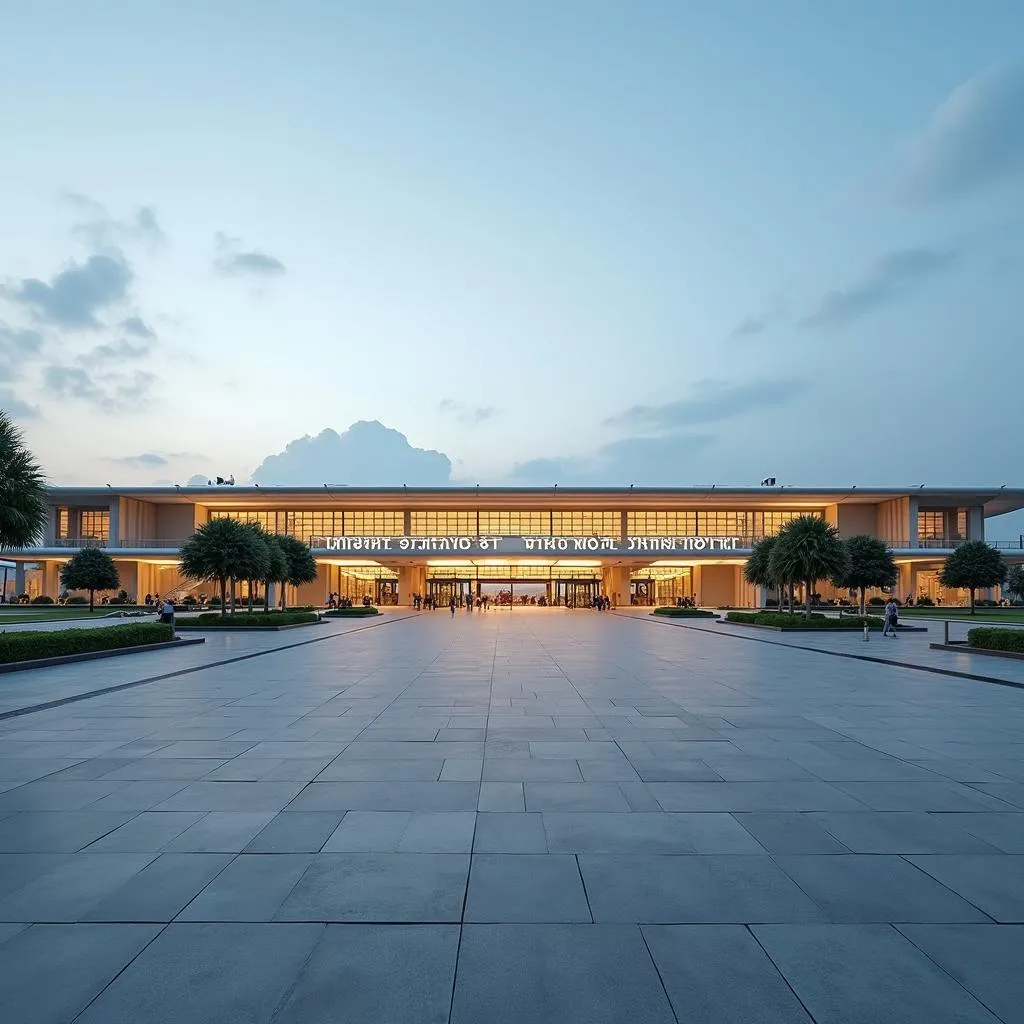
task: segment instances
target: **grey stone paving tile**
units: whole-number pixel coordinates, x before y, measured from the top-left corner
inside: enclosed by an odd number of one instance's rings
[[[530,742],[531,757],[538,759],[581,759],[594,760],[605,759],[618,762],[625,761],[625,756],[614,742],[541,742]]]
[[[616,783],[527,782],[525,786],[526,810],[531,811],[573,811],[629,811],[631,806]]]
[[[614,855],[580,855],[578,859],[595,922],[665,923],[702,923],[803,922],[824,920],[824,914],[768,856],[748,855],[694,856]]]
[[[275,816],[274,811],[240,812],[217,811],[207,813],[172,840],[163,848],[164,852],[187,853],[239,853]]]
[[[414,1021],[418,1024],[447,1024],[460,930],[453,925],[329,925],[274,1020],[274,1024],[395,1024]]]
[[[1024,857],[1001,854],[992,855],[962,854],[958,855],[911,855],[906,858],[948,888],[987,914],[994,920],[1003,923],[1024,923]]]
[[[161,782],[157,781],[148,781],[126,782],[111,794],[100,799],[89,806],[88,811],[93,812],[118,811],[140,812],[149,810],[165,801],[186,787],[189,783],[183,780]]]
[[[933,812],[931,816],[949,825],[965,831],[998,850],[1011,854],[1024,854],[1024,813],[974,812]]]
[[[261,922],[270,921],[311,863],[312,854],[247,854],[235,857],[177,915],[177,921],[216,921]]]
[[[377,852],[394,853],[413,816],[412,811],[349,811],[344,816],[337,828],[321,849],[326,853],[356,852],[361,853]]]
[[[0,813],[42,811],[73,811],[82,810],[121,787],[125,783],[117,781],[89,781],[46,778],[28,784],[0,795]]]
[[[577,764],[584,781],[591,782],[601,782],[605,781],[620,782],[642,782],[639,776],[627,759],[620,760],[602,759],[595,760],[577,759]]]
[[[144,812],[135,816],[123,825],[86,847],[88,852],[150,852],[155,853],[203,817],[203,812]]]
[[[285,854],[290,853],[317,853],[334,832],[342,820],[343,812],[301,812],[283,811],[272,819],[244,848],[245,853]]]
[[[575,856],[568,855],[519,854],[475,854],[472,860],[464,919],[468,922],[497,923],[591,922],[591,916]]]
[[[0,922],[72,922],[80,920],[97,903],[145,868],[153,859],[153,854],[117,853],[80,853],[58,863],[0,900]]]
[[[318,775],[317,782],[376,781],[437,781],[441,773],[444,763],[443,758],[433,758],[426,756],[427,750],[423,759],[402,759],[391,762],[383,759],[363,760],[335,760]]]
[[[707,765],[725,782],[744,782],[786,780],[813,779],[814,775],[806,769],[784,757],[773,758],[746,756],[722,756],[710,755],[706,760]]]
[[[160,927],[149,925],[111,925],[99,924],[55,925],[37,924],[17,935],[4,945],[0,959],[0,985],[5,1019],[18,1024],[63,1024],[73,1019],[158,933]]]
[[[678,1020],[691,1024],[814,1024],[780,973],[747,928],[737,925],[646,925],[642,930]]]
[[[963,784],[947,781],[930,782],[840,782],[835,784],[838,788],[854,797],[867,807],[879,811],[980,811],[984,810],[1007,811],[1011,809],[1011,805]],[[804,808],[826,810],[843,808]]]
[[[482,779],[486,782],[582,782],[583,777],[575,760],[542,760],[522,758],[488,758],[484,761]]]
[[[460,782],[397,782],[314,782],[307,786],[291,803],[290,809],[307,811],[316,810],[353,810],[402,811],[424,810],[445,811],[476,810],[480,786],[476,783]]]
[[[971,788],[1003,802],[1009,806],[1001,809],[1024,809],[1024,783],[1016,782],[998,782],[996,783],[971,783]]]
[[[186,782],[199,780],[226,762],[227,758],[160,758],[150,755],[107,774],[104,779],[131,781],[154,781],[163,782],[181,780]]]
[[[484,757],[483,742],[428,742],[372,741],[356,740],[349,744],[339,756],[343,760],[389,760],[408,759],[412,760],[435,759],[471,759]]]
[[[468,853],[472,852],[476,818],[476,811],[444,812],[425,812],[412,812],[410,820],[397,845],[397,853]]]
[[[82,811],[78,812],[22,812],[13,814],[0,822],[0,853],[70,853],[82,849],[100,837],[117,828],[133,816],[132,812],[112,811],[103,812]]]
[[[850,852],[843,844],[819,825],[811,814],[800,812],[737,812],[732,815],[767,852],[774,854],[828,854]]]
[[[80,1016],[75,1024],[135,1024],[165,1022],[172,1024],[250,1024],[267,1022],[292,985],[325,929],[318,925],[227,924],[182,924],[170,924]]]
[[[861,812],[812,812],[807,816],[855,853],[866,854],[959,853],[996,853],[997,849],[952,824],[924,811],[888,812],[865,811]]]
[[[630,780],[616,783],[631,812],[659,812],[663,809],[646,784],[638,780],[634,781]]]
[[[232,854],[162,854],[123,884],[108,894],[82,916],[83,920],[102,922],[169,922],[232,860]]]
[[[658,759],[643,755],[630,756],[630,762],[642,780],[646,782],[715,782],[722,781],[722,777],[703,760]]]
[[[686,826],[684,816],[661,813],[566,812],[545,812],[542,816],[549,851],[553,853],[603,853],[626,854],[642,851],[651,854],[690,854],[698,852],[690,831]],[[751,843],[754,849],[760,852],[756,843]]]
[[[16,891],[40,876],[47,873],[70,858],[70,854],[51,853],[41,854],[14,853],[10,854],[0,854],[0,898]]]
[[[482,776],[483,764],[483,759],[446,759],[438,781],[460,781],[479,782]]]
[[[187,740],[168,744],[150,754],[149,758],[154,760],[169,759],[208,759],[213,758],[226,759],[233,758],[251,749],[255,744],[251,741],[213,740]]]
[[[295,781],[287,782],[264,781],[258,782],[213,782],[202,781],[193,783],[153,808],[159,811],[279,811],[289,804],[303,789],[304,783]]]
[[[828,920],[838,923],[962,922],[982,922],[986,920],[979,910],[898,856],[848,854],[844,855],[789,855],[776,857],[776,863],[824,910]]]
[[[4,923],[0,925],[0,946],[7,942],[30,926],[23,923]]]
[[[754,934],[817,1024],[936,1024],[997,1024],[998,1019],[895,929],[885,925],[803,925],[770,924],[751,927]]]
[[[275,916],[275,920],[291,921],[435,923],[458,922],[461,917],[470,860],[469,855],[451,854],[324,853],[317,856]]]
[[[829,784],[821,781],[779,780],[771,782],[677,782],[648,784],[648,788],[666,811],[769,811],[864,810],[864,804]]]
[[[81,780],[98,780],[108,773],[132,763],[138,756],[126,756],[118,758],[105,757],[88,759],[65,768],[49,777],[54,780],[76,779]]]
[[[509,812],[485,812],[477,815],[473,849],[474,853],[540,854],[549,852],[542,817],[540,813]]]
[[[951,925],[902,925],[897,929],[998,1017],[1007,1022],[1020,1020],[1024,1005],[1024,975],[1020,968],[1024,958],[1024,927],[1008,925]]]
[[[639,930],[630,926],[573,924],[551,925],[475,924],[463,927],[451,1020],[453,1024],[540,1024],[557,1020],[561,1024],[675,1024],[675,1018]]]

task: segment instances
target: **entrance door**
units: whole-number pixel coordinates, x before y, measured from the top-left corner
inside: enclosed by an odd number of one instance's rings
[[[433,579],[428,581],[428,592],[437,607],[448,607],[453,597],[459,606],[464,605],[464,595],[468,593],[472,583],[467,580],[449,580]]]
[[[398,604],[398,598],[397,581],[392,579],[378,579],[376,582],[376,602],[378,606],[388,606]]]
[[[559,582],[559,589],[562,602],[568,608],[588,608],[593,607],[594,601],[599,592],[599,581],[568,580]]]

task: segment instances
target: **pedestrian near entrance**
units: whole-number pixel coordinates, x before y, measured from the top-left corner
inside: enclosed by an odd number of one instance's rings
[[[450,612],[452,617],[454,617],[456,609],[456,600],[453,595],[450,600]]]
[[[898,620],[898,606],[894,598],[890,598],[889,602],[885,605],[883,632],[883,636],[887,636],[895,639],[897,635],[896,631],[896,627]]]

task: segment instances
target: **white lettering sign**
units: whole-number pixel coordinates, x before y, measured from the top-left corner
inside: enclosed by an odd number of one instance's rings
[[[630,537],[624,542],[612,537],[571,537],[549,536],[527,537],[465,536],[421,537],[378,537],[343,536],[311,539],[311,547],[342,552],[474,553],[479,552],[514,554],[525,552],[546,553],[628,553],[721,552],[743,550],[744,542],[738,537],[693,536],[685,537]]]

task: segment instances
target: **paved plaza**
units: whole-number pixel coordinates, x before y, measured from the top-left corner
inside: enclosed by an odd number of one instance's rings
[[[0,714],[71,697],[65,705],[0,719],[0,1018],[19,1024],[264,1024],[620,1024],[836,1024],[1024,1021],[1024,690],[855,659],[852,637],[813,639],[837,650],[807,650],[622,614],[526,610],[395,615],[366,627],[334,624],[280,634],[217,636],[201,647],[0,676]],[[141,685],[93,696],[89,692],[142,680]]]

